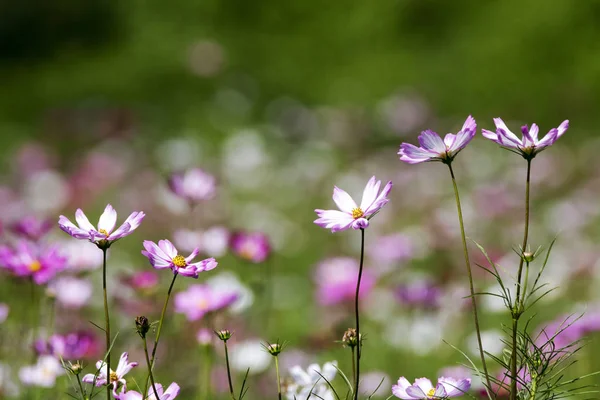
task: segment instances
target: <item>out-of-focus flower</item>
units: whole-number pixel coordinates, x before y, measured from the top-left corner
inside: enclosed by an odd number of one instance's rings
[[[151,400],[173,400],[179,395],[180,389],[179,385],[174,382],[165,390],[163,390],[163,386],[157,382],[155,385],[156,391],[159,397],[157,399],[154,392],[154,389],[151,385],[145,398],[142,394],[136,391],[128,391],[120,394],[115,397],[116,400],[144,400],[142,399]]]
[[[265,261],[270,254],[271,250],[271,247],[269,243],[268,238],[265,234],[258,232],[245,232],[239,231],[232,234],[230,240],[230,248],[234,254],[241,258],[254,263],[260,263]]]
[[[410,259],[414,253],[414,247],[412,239],[405,234],[399,233],[377,237],[367,248],[367,252],[370,258],[377,264],[390,264],[404,261]]]
[[[431,161],[440,161],[446,163],[450,163],[463,148],[472,140],[475,135],[477,126],[475,119],[469,116],[466,120],[461,130],[456,134],[449,133],[445,135],[443,141],[438,134],[430,130],[422,131],[418,138],[420,148],[408,143],[402,143],[399,150],[400,160],[410,164],[414,164]]]
[[[333,305],[348,300],[354,300],[359,269],[358,262],[352,258],[346,257],[336,257],[327,259],[318,264],[316,271],[315,278],[318,287],[317,292],[318,301],[324,305]],[[368,294],[375,284],[375,279],[367,269],[364,269],[360,289],[359,296],[362,297]]]
[[[229,230],[225,227],[221,226],[213,226],[205,231],[203,234],[202,245],[202,251],[206,254],[213,257],[219,257],[225,255],[228,249],[229,242],[230,238],[230,234]]]
[[[79,359],[84,359],[97,354],[99,346],[98,340],[93,333],[85,331],[76,331],[64,335],[56,334],[52,335],[48,340],[37,340],[34,345],[36,352],[41,355],[51,355],[57,358],[70,359],[70,360]]]
[[[19,372],[19,377],[22,383],[27,386],[37,386],[49,388],[54,387],[56,380],[56,378],[64,373],[61,363],[55,357],[48,355],[43,355],[38,358],[36,365],[22,367]]]
[[[19,394],[19,388],[12,376],[10,367],[6,364],[0,363],[0,396],[5,396],[9,398],[15,397],[16,398]]]
[[[81,272],[96,269],[102,266],[103,258],[102,252],[98,252],[96,246],[92,243],[74,241],[69,239],[66,239],[60,242],[61,252],[63,254],[67,257],[67,270],[74,272]]]
[[[0,323],[3,323],[7,318],[9,314],[10,309],[7,303],[0,303]]]
[[[71,195],[68,183],[62,175],[55,171],[45,170],[33,174],[25,180],[22,198],[27,205],[28,209],[36,213],[47,215],[51,215],[66,206]]]
[[[76,210],[75,217],[79,227],[75,226],[69,219],[62,215],[59,218],[59,227],[71,236],[77,239],[86,239],[94,243],[99,247],[106,248],[115,241],[131,234],[141,223],[145,216],[144,212],[133,212],[120,227],[113,231],[116,225],[117,214],[112,206],[108,204],[99,219],[98,226],[98,230],[93,226],[80,208]]]
[[[364,374],[361,373],[361,380],[360,391],[364,396],[371,397],[388,397],[389,390],[391,389],[391,385],[389,376],[383,372],[377,371],[372,371]]]
[[[86,279],[82,279],[72,276],[61,276],[50,282],[48,290],[54,295],[58,303],[67,308],[76,309],[83,307],[89,300],[92,294],[92,284]]]
[[[272,357],[268,353],[264,351],[262,341],[250,339],[245,341],[234,343],[230,346],[230,354],[231,368],[237,371],[244,372],[250,369],[249,374],[258,374],[264,371],[269,366]]]
[[[202,345],[209,345],[213,343],[213,337],[214,333],[210,330],[205,328],[201,328],[197,333],[196,338],[199,344]]]
[[[27,239],[34,241],[38,241],[50,231],[54,225],[51,220],[38,218],[32,215],[29,215],[15,222],[10,226],[10,230],[14,233]]]
[[[216,189],[215,177],[198,168],[192,168],[182,173],[174,173],[169,179],[168,183],[170,188],[174,194],[184,199],[192,204],[214,197]]]
[[[93,384],[95,378],[95,386],[100,387],[107,384],[113,388],[113,394],[115,397],[119,396],[117,389],[121,386],[121,394],[126,391],[126,381],[124,377],[130,370],[139,364],[135,362],[131,363],[128,362],[128,353],[126,352],[121,355],[116,371],[111,370],[108,374],[108,367],[103,361],[99,360],[96,364],[96,368],[98,371],[98,376],[96,377],[92,374],[86,374],[82,379],[83,382]]]
[[[189,277],[198,278],[198,273],[211,270],[217,267],[218,264],[214,258],[207,259],[194,263],[190,262],[198,255],[199,251],[197,248],[187,257],[180,256],[175,246],[167,239],[158,241],[158,245],[151,241],[144,241],[143,245],[146,250],[142,250],[142,254],[148,258],[152,266],[157,269],[161,269],[170,268],[174,274],[178,274]]]
[[[225,293],[236,293],[238,298],[230,305],[229,310],[234,313],[240,313],[248,309],[254,303],[254,294],[251,289],[247,286],[234,274],[230,272],[222,272],[212,276],[206,280],[206,284],[218,292]]]
[[[187,252],[191,252],[202,247],[203,232],[185,229],[177,229],[173,234],[173,241],[177,248]]]
[[[428,308],[433,308],[438,307],[442,293],[440,288],[428,280],[420,280],[418,281],[406,284],[402,284],[398,286],[395,293],[398,300],[403,303],[409,306],[414,306]]]
[[[343,231],[351,227],[356,230],[368,228],[369,220],[390,200],[387,198],[392,187],[392,181],[388,182],[380,193],[378,192],[382,181],[377,181],[374,175],[368,182],[364,190],[360,208],[348,193],[338,187],[334,187],[333,196],[333,200],[341,211],[316,209],[315,211],[319,218],[314,221],[314,223],[333,232]]]
[[[188,287],[186,291],[181,292],[175,295],[174,304],[175,302],[175,312],[184,313],[189,321],[195,321],[201,319],[205,314],[218,311],[227,307],[236,301],[238,293],[231,291],[216,290],[210,286],[205,284],[196,284]]]
[[[551,145],[566,132],[569,126],[569,120],[563,121],[558,128],[552,128],[542,139],[538,139],[539,127],[534,123],[530,128],[526,125],[521,127],[523,136],[521,140],[513,133],[508,128],[501,118],[494,118],[494,122],[496,126],[496,133],[485,129],[482,130],[483,136],[493,141],[506,149],[522,155],[525,159],[531,159],[546,148]]]
[[[317,364],[313,364],[309,365],[305,372],[300,366],[292,367],[289,372],[294,381],[286,386],[285,394],[288,400],[301,399],[315,399],[334,400],[334,395],[327,382],[331,382],[335,377],[337,373],[336,366],[338,362],[334,361],[325,363],[322,368]]]
[[[440,377],[435,388],[429,379],[425,378],[417,378],[412,386],[405,377],[401,377],[398,381],[397,385],[392,386],[392,391],[393,395],[401,399],[408,400],[421,399],[419,400],[438,399],[442,399],[460,396],[466,393],[471,388],[471,379],[465,379],[457,380],[453,378]]]
[[[159,277],[157,273],[151,270],[152,271],[137,271],[130,276],[125,279],[125,283],[129,286],[137,290],[146,291],[151,290],[158,285],[159,281]]]
[[[41,245],[35,244],[26,240],[19,240],[13,248],[5,247],[0,248],[0,263],[6,266],[17,276],[25,277],[30,276],[36,284],[41,285],[46,283],[58,273],[64,269],[66,265],[66,258],[59,254],[58,247],[54,246]]]

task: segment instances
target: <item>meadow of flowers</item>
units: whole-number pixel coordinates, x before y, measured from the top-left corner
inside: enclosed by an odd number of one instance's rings
[[[279,135],[276,130],[242,129],[218,144],[187,137],[169,138],[149,149],[128,136],[107,136],[85,150],[67,156],[37,142],[24,142],[11,156],[11,170],[0,190],[2,231],[0,251],[0,398],[15,399],[266,399],[443,399],[453,397],[513,399],[595,398],[593,346],[582,341],[600,329],[597,302],[596,202],[600,189],[593,175],[580,172],[595,169],[598,162],[590,145],[565,148],[558,139],[574,130],[566,120],[540,134],[537,124],[524,125],[519,136],[513,121],[435,120],[423,114],[417,122],[414,99],[394,100],[378,117],[400,139],[374,145],[350,116],[325,110],[303,110],[303,116],[325,132],[321,139],[298,140]],[[442,136],[416,127],[427,123],[453,133]]]

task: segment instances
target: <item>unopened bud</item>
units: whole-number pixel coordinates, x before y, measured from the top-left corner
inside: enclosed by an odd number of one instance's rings
[[[225,342],[231,338],[232,334],[229,330],[222,330],[218,331],[215,331],[215,333],[219,339]]]
[[[69,364],[66,368],[69,372],[76,376],[80,374],[82,372],[83,368],[83,366],[78,362],[73,363],[69,362]]]
[[[145,338],[145,337],[147,333],[150,329],[150,324],[148,319],[144,316],[139,316],[135,319],[136,329],[137,331],[140,336],[140,337]]]
[[[278,343],[272,343],[274,344],[269,344],[265,346],[266,350],[273,356],[278,356],[281,352],[283,349],[283,345]]]
[[[527,252],[523,252],[523,257],[524,261],[529,263],[533,261],[535,257],[535,254],[529,251],[525,251]]]
[[[344,333],[342,340],[344,346],[349,346],[347,347],[353,348],[357,346],[358,345],[358,341],[357,337],[356,330],[355,328],[348,328]]]

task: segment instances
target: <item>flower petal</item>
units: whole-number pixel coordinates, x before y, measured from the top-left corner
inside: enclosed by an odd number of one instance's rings
[[[560,138],[566,131],[569,127],[569,120],[566,120],[562,122],[557,129],[558,131],[557,137]]]
[[[69,219],[62,215],[60,215],[58,223],[61,230],[62,230],[71,236],[77,239],[90,239],[94,236],[88,231],[86,231],[74,225]]]
[[[334,232],[341,231],[349,228],[352,224],[354,220],[351,215],[337,210],[323,210],[317,209],[315,211],[319,217],[319,218],[314,221],[314,223],[326,229],[330,229]]]
[[[422,163],[423,162],[430,161],[433,159],[439,158],[439,154],[434,152],[417,147],[409,143],[402,143],[399,152],[396,154],[400,155],[400,160],[410,164]]]
[[[425,150],[429,150],[438,154],[444,153],[446,150],[446,146],[444,142],[438,134],[430,130],[425,130],[419,135],[418,140],[420,144]]]
[[[375,200],[378,194],[381,181],[376,180],[375,176],[372,176],[365,187],[362,198],[361,202],[360,207],[363,211],[367,209]]]
[[[424,393],[428,393],[432,388],[433,390],[433,386],[430,380],[426,378],[416,378],[415,381],[414,385],[418,386]]]
[[[353,209],[357,208],[358,206],[349,194],[345,191],[335,186],[333,193],[333,199],[336,204],[341,211],[351,214]]]
[[[164,240],[160,240],[158,243],[159,248],[166,254],[169,259],[171,259],[175,258],[178,254],[178,252],[174,245],[169,241],[169,240],[165,239]]]
[[[407,395],[414,399],[427,399],[427,395],[426,394],[419,386],[415,385],[411,386],[409,386],[406,390]]]
[[[80,228],[84,230],[89,232],[94,231],[92,232],[97,232],[97,231],[94,226],[90,223],[87,217],[81,209],[77,209],[75,213],[75,217],[78,224]]]
[[[497,134],[499,138],[501,137],[506,139],[510,142],[517,146],[522,144],[522,142],[515,134],[510,131],[504,122],[501,118],[495,118],[493,119],[497,129]]]
[[[397,383],[397,385],[392,386],[392,393],[397,397],[401,399],[410,400],[408,399],[413,399],[413,397],[407,394],[406,389],[411,386],[409,381],[404,377],[400,377]]]
[[[115,227],[117,218],[117,214],[113,207],[109,203],[105,209],[102,215],[100,216],[98,224],[98,230],[104,230],[110,234]]]

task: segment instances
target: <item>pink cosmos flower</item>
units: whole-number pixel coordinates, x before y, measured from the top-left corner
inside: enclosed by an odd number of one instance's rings
[[[137,366],[138,362],[128,363],[128,353],[126,352],[121,355],[116,372],[111,369],[110,373],[107,373],[107,364],[100,360],[96,364],[96,368],[98,371],[98,376],[96,377],[92,374],[86,374],[82,379],[83,382],[93,384],[95,378],[95,386],[98,387],[103,386],[107,384],[113,388],[113,396],[118,397],[117,389],[121,386],[121,394],[126,391],[126,381],[124,377],[131,369]]]
[[[471,388],[471,381],[469,378],[457,380],[453,378],[440,377],[436,386],[434,387],[429,379],[425,378],[418,378],[412,386],[405,377],[401,377],[398,381],[397,385],[392,386],[392,391],[393,395],[401,399],[408,400],[421,399],[419,400],[438,399],[443,399],[460,396],[466,393]]]
[[[151,270],[149,271],[138,271],[134,273],[130,276],[126,276],[124,280],[126,284],[134,289],[144,291],[149,291],[156,287],[159,282],[159,276],[155,271]]]
[[[360,208],[348,193],[338,187],[334,187],[333,196],[333,200],[341,211],[335,210],[326,210],[316,209],[315,211],[319,218],[314,221],[314,223],[333,232],[343,231],[351,227],[356,230],[368,228],[369,220],[390,200],[387,198],[392,187],[392,181],[388,182],[380,193],[378,192],[382,181],[377,181],[374,175],[368,182],[364,190]]]
[[[318,264],[315,276],[315,280],[318,286],[317,293],[318,302],[325,305],[332,305],[347,301],[353,300],[355,296],[359,266],[357,261],[349,257],[338,257],[327,259]],[[360,289],[359,296],[362,297],[368,294],[375,285],[375,278],[366,267],[363,272],[362,283]]]
[[[99,343],[96,337],[93,333],[86,331],[77,331],[62,335],[60,334],[55,334],[49,337],[48,340],[36,340],[34,347],[37,353],[41,355],[51,355],[57,358],[61,358],[71,360],[87,358],[97,353],[99,347]]]
[[[176,173],[171,176],[168,182],[170,188],[174,194],[184,199],[190,203],[194,203],[212,198],[215,194],[215,178],[211,175],[199,168],[193,168],[181,173]]]
[[[144,212],[133,212],[120,227],[113,231],[116,225],[117,217],[117,213],[109,203],[105,209],[99,220],[97,229],[91,224],[86,216],[80,208],[76,210],[75,217],[79,227],[75,226],[69,219],[62,215],[59,218],[59,227],[71,236],[77,239],[86,239],[105,249],[115,241],[131,234],[134,230],[138,228],[145,216]]]
[[[175,312],[184,313],[189,321],[195,321],[201,319],[205,314],[223,309],[234,303],[238,298],[238,293],[236,292],[216,289],[208,285],[198,284],[189,286],[187,290],[176,294],[174,299],[175,307]]]
[[[532,159],[537,154],[553,144],[565,133],[569,126],[569,120],[563,121],[558,128],[552,128],[542,139],[538,139],[539,127],[534,123],[530,128],[526,125],[522,126],[521,129],[523,136],[520,140],[515,134],[510,131],[502,119],[498,118],[494,118],[494,122],[496,126],[496,133],[485,129],[482,130],[483,136],[495,142],[506,149],[522,155],[525,159]]]
[[[10,226],[10,230],[14,233],[20,236],[33,241],[38,241],[50,231],[53,226],[53,224],[50,220],[46,219],[41,219],[31,215],[25,217],[14,223]]]
[[[197,248],[187,257],[180,256],[175,246],[167,239],[158,241],[158,245],[151,241],[144,241],[143,244],[146,250],[142,250],[142,254],[147,257],[154,268],[159,269],[171,268],[174,274],[179,274],[190,277],[198,278],[198,273],[214,269],[218,264],[213,257],[194,263],[190,262],[198,255],[199,251]]]
[[[93,291],[91,282],[89,280],[72,276],[60,276],[49,283],[48,292],[54,295],[58,303],[64,307],[70,309],[78,309],[86,305],[90,299]]]
[[[421,146],[417,147],[408,143],[402,143],[399,150],[400,160],[410,164],[413,164],[432,161],[451,162],[458,153],[472,140],[475,135],[477,126],[475,120],[472,116],[468,116],[461,130],[456,134],[449,133],[445,135],[443,141],[438,134],[430,130],[423,131],[419,136],[418,140]]]
[[[173,382],[167,389],[163,391],[163,386],[157,382],[155,386],[157,394],[158,394],[159,398],[157,399],[155,395],[154,390],[152,386],[149,388],[147,396],[144,397],[142,394],[136,391],[128,391],[119,395],[114,398],[117,400],[144,400],[142,399],[150,400],[173,400],[179,395],[180,389],[179,385],[177,383]]]
[[[254,263],[260,263],[265,261],[268,257],[270,255],[271,249],[268,238],[265,234],[258,232],[245,232],[239,231],[232,234],[230,240],[230,247],[234,254],[241,258]]]
[[[13,272],[16,276],[27,277],[31,277],[36,284],[41,285],[46,283],[65,268],[67,259],[58,253],[58,247],[54,246],[39,245],[26,240],[19,240],[13,248],[4,246],[0,248],[0,264],[4,265]]]

